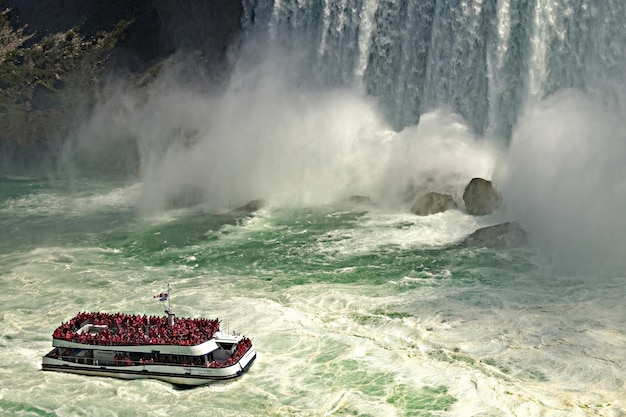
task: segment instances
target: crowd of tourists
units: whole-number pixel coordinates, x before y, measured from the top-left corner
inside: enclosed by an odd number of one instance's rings
[[[237,346],[235,350],[229,358],[224,362],[213,361],[209,362],[208,367],[214,367],[218,368],[223,367],[227,367],[238,362],[245,353],[249,350],[252,345],[252,343],[250,339],[244,336],[237,344]]]
[[[169,325],[167,316],[130,315],[121,313],[82,312],[75,317],[58,327],[53,333],[53,338],[93,345],[144,345],[148,344],[161,345],[174,345],[191,346],[200,344],[212,338],[219,329],[219,319],[191,318],[180,318],[174,317],[174,325]],[[87,324],[93,325],[88,331],[77,332]]]

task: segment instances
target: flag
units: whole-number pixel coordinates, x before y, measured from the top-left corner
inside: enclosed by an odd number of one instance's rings
[[[169,297],[169,294],[167,293],[161,293],[153,296],[154,299],[158,299],[158,301],[167,301]]]

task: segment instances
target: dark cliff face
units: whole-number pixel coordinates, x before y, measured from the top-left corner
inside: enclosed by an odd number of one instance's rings
[[[200,1],[188,0],[184,1],[170,0],[152,0],[152,5],[159,17],[159,51],[161,55],[167,55],[179,50],[186,51],[193,51],[202,55],[210,67],[209,69],[220,70],[226,63],[226,55],[228,48],[240,33],[243,8],[241,2],[234,0],[222,0]]]
[[[3,0],[2,7],[10,9],[10,22],[15,29],[26,26],[25,33],[34,35],[28,42],[34,43],[51,34],[66,32],[76,27],[79,33],[88,39],[101,31],[110,31],[122,20],[131,22],[113,54],[111,64],[115,66],[122,66],[133,71],[140,71],[177,51],[194,51],[203,55],[211,70],[225,69],[226,50],[239,33],[241,24],[242,4],[235,0],[217,0],[205,1],[183,0],[108,0],[104,2],[77,0]]]
[[[1,17],[0,23],[7,21],[13,31],[13,43],[0,48],[0,171],[9,171],[16,167],[29,169],[53,165],[65,140],[72,132],[72,124],[77,110],[86,111],[96,95],[100,80],[113,74],[124,79],[153,79],[163,61],[174,54],[190,56],[194,71],[202,71],[210,76],[202,78],[215,84],[227,77],[229,72],[228,49],[240,35],[243,6],[239,0],[117,0],[97,1],[75,0],[0,0],[0,11],[9,11]]]

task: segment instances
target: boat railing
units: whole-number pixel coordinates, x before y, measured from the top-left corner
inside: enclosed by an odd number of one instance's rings
[[[86,357],[74,355],[58,355],[48,354],[46,356],[66,362],[68,362],[85,365],[98,366],[111,366],[122,367],[155,365],[181,367],[210,368],[221,368],[231,366],[241,359],[251,346],[247,346],[245,350],[241,350],[238,354],[234,354],[225,360],[215,360],[203,363],[188,361],[177,362],[173,361],[165,362],[151,359],[147,360],[133,360],[128,357],[115,360],[104,360],[90,357]]]
[[[69,362],[79,364],[95,366],[110,366],[121,367],[157,365],[161,366],[182,367],[207,368],[221,368],[230,366],[237,362],[229,361],[213,361],[205,364],[168,362],[150,361],[132,361],[128,362],[124,361],[118,361],[111,363],[111,361],[104,361],[93,358],[87,358],[72,356],[60,356],[54,359],[59,359],[65,362]]]

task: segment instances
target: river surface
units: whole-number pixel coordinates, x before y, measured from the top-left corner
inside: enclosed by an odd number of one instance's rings
[[[466,247],[459,242],[476,228],[499,222],[498,214],[478,218],[457,210],[421,218],[405,210],[341,203],[296,207],[266,206],[254,214],[215,212],[202,204],[147,213],[137,209],[142,183],[107,180],[54,180],[29,177],[2,177],[0,181],[0,412],[4,416],[131,416],[142,415],[183,416],[314,416],[337,415],[391,416],[626,416],[626,327],[624,275],[616,272],[581,273],[565,272],[538,261],[538,253],[531,248],[501,250]],[[153,380],[128,381],[41,371],[41,357],[50,350],[52,330],[82,310],[162,315],[165,305],[152,298],[170,284],[172,305],[178,316],[220,318],[223,328],[250,336],[259,355],[247,374],[234,381],[184,390]]]

